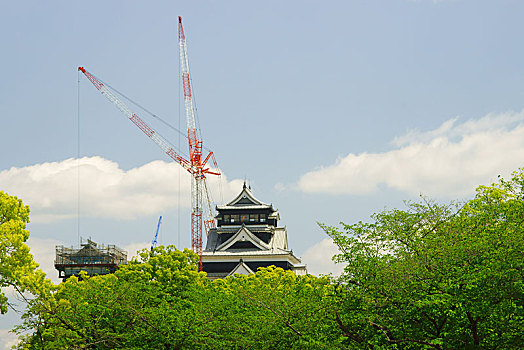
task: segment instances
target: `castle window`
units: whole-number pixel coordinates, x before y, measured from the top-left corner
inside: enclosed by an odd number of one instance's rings
[[[239,222],[239,215],[238,215],[234,214],[236,215],[231,215],[231,221],[232,223],[237,222]]]
[[[252,222],[258,222],[259,218],[259,215],[257,214],[250,214],[249,217],[249,221]]]
[[[266,222],[267,215],[265,214],[260,214],[260,222]]]
[[[250,215],[244,214],[242,215],[241,216],[241,220],[244,224],[244,222],[248,222],[249,216]]]

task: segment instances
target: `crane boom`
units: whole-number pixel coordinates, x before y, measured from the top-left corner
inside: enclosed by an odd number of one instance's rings
[[[162,218],[162,216],[160,216],[159,219],[157,226],[156,233],[154,238],[152,242],[151,249],[152,252],[154,248],[155,248],[157,244],[157,240],[159,231]]]
[[[189,71],[189,62],[188,58],[186,40],[184,30],[182,24],[182,19],[179,15],[179,25],[178,27],[179,31],[180,65],[182,76],[184,92],[184,99],[186,112],[187,122],[187,130],[196,130],[196,125],[194,115],[194,109],[192,97],[190,78]]]
[[[191,172],[191,166],[190,162],[177,153],[169,142],[153,129],[136,114],[109,89],[99,80],[95,76],[90,73],[83,67],[78,67],[78,70],[82,72],[102,94],[120,110],[131,121],[147,136],[154,142],[170,157],[181,165],[185,169],[189,172]]]

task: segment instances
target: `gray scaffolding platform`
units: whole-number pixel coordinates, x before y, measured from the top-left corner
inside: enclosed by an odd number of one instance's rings
[[[102,275],[115,272],[120,264],[127,264],[127,252],[114,245],[108,245],[98,244],[89,239],[85,243],[81,243],[79,248],[56,246],[55,268],[59,271],[59,276],[64,281],[73,275],[79,275],[80,271],[85,271],[89,276]]]

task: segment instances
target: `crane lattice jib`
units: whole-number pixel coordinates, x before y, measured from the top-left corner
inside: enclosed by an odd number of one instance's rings
[[[187,126],[189,142],[189,150],[190,156],[194,161],[198,163],[202,152],[202,142],[198,140],[194,112],[194,108],[192,96],[191,82],[189,70],[189,63],[187,49],[186,40],[181,18],[179,16],[179,36],[180,58],[180,63],[182,76],[184,95],[184,101],[187,120]]]
[[[146,123],[136,114],[132,112],[128,106],[124,103],[110,90],[100,81],[97,78],[82,67],[77,68],[82,72],[102,94],[110,101],[130,120],[145,134],[163,150],[167,155],[180,164],[181,164],[184,169],[191,173],[191,163],[180,155],[174,150],[173,146]]]

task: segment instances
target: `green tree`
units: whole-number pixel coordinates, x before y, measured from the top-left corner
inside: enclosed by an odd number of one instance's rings
[[[194,288],[200,287],[207,282],[204,273],[199,273],[196,268],[198,258],[189,249],[182,252],[171,246],[156,248],[153,252],[145,251],[141,253],[141,261],[133,261],[123,266],[114,274],[90,277],[83,274],[80,278],[72,277],[60,284],[55,292],[49,297],[41,298],[32,303],[25,317],[25,324],[19,329],[33,332],[20,343],[19,348],[44,349],[69,349],[76,348],[99,349],[176,349],[189,348],[194,338],[193,321],[195,317],[191,300]]]
[[[132,261],[111,275],[73,277],[51,290],[34,278],[24,279],[36,269],[34,264],[12,277],[13,283],[34,293],[38,298],[28,301],[29,307],[20,330],[30,332],[20,344],[19,349],[331,349],[343,348],[396,349],[516,348],[523,344],[524,310],[524,170],[519,170],[509,181],[501,180],[491,186],[480,186],[473,200],[463,204],[442,205],[428,200],[407,203],[407,209],[386,211],[373,215],[373,222],[343,225],[342,229],[323,226],[343,252],[336,259],[346,264],[345,273],[338,282],[326,277],[300,276],[276,267],[263,268],[250,275],[237,275],[211,282],[196,269],[198,257],[188,249],[182,252],[171,246],[141,252],[141,259]]]
[[[339,318],[339,326],[355,346],[365,348],[399,346],[405,349],[433,348],[440,349],[471,348],[515,348],[524,345],[524,271],[524,172],[521,168],[509,181],[501,180],[491,186],[480,186],[474,199],[462,205],[442,205],[426,200],[419,203],[407,202],[407,209],[385,211],[374,215],[371,223],[360,222],[353,225],[343,225],[342,229],[322,226],[343,252],[335,258],[347,265],[342,280],[346,287],[339,294],[343,312]]]
[[[343,334],[336,326],[334,311],[334,287],[328,277],[319,278],[311,275],[298,276],[293,272],[273,267],[261,268],[254,274],[230,276],[224,279],[218,279],[209,284],[206,289],[201,290],[200,299],[195,303],[199,311],[198,333],[200,336],[197,344],[204,349],[335,349],[340,348]]]
[[[0,313],[6,313],[10,305],[4,291],[5,287],[12,287],[23,297],[25,297],[24,292],[28,291],[34,294],[40,294],[47,290],[50,286],[49,280],[45,281],[45,275],[42,271],[37,270],[38,264],[34,262],[33,258],[26,243],[29,237],[29,231],[25,229],[29,219],[29,207],[23,204],[22,200],[0,191]]]
[[[240,275],[212,282],[196,270],[198,259],[190,250],[181,252],[171,247],[159,247],[152,252],[142,251],[142,261],[133,261],[119,269],[115,274],[91,277],[83,275],[79,278],[73,277],[60,284],[54,293],[33,302],[25,317],[25,325],[19,329],[32,332],[19,345],[19,349],[71,349],[76,348],[99,349],[315,349],[335,349],[343,342],[342,333],[337,327],[332,309],[334,305],[334,287],[328,278],[319,278],[312,276],[297,276],[292,272],[272,267],[263,269],[249,276]]]

